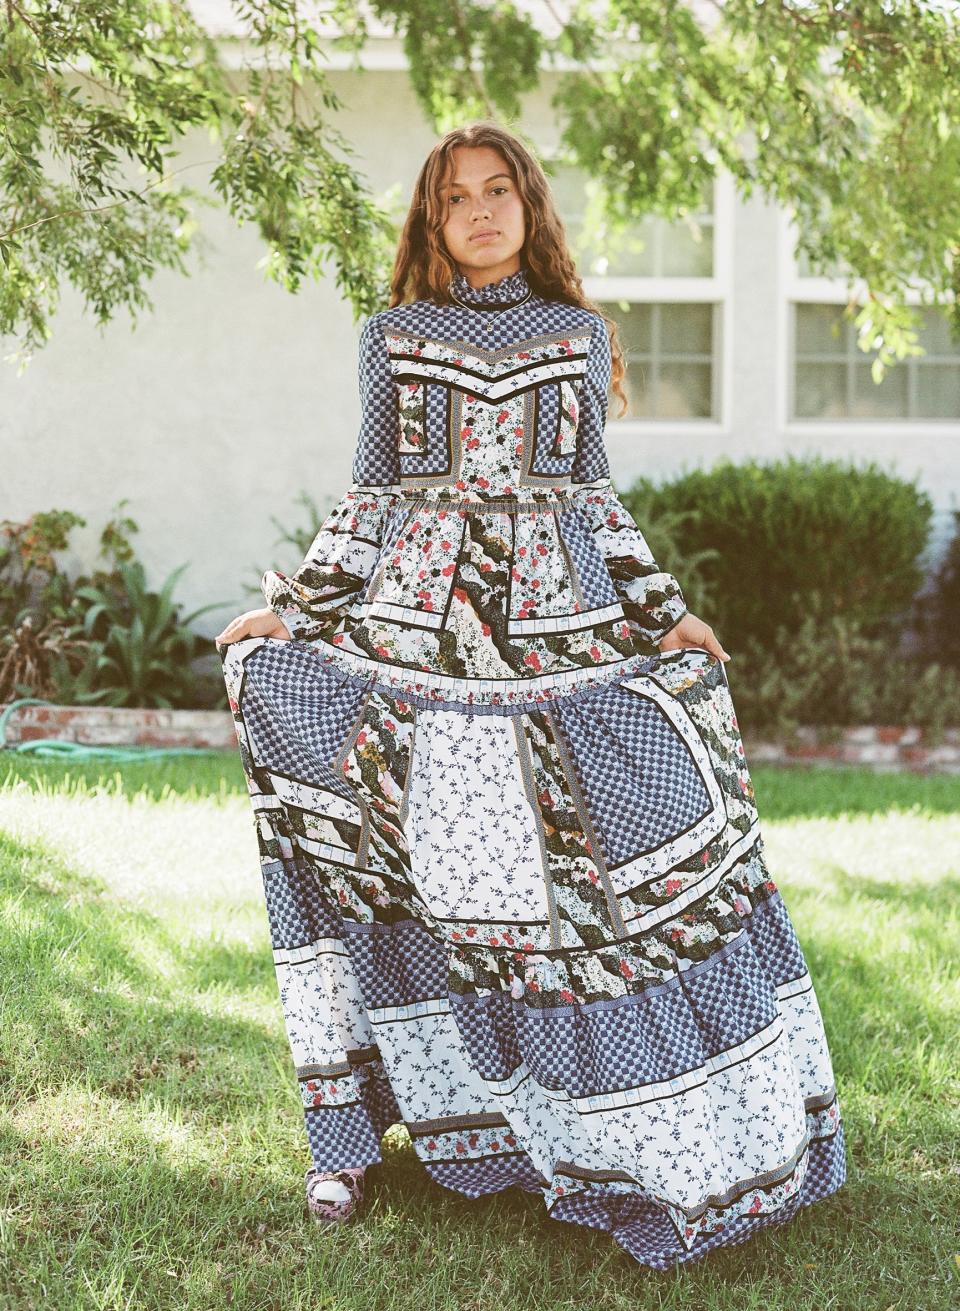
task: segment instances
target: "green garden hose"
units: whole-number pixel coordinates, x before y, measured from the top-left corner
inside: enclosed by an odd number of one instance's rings
[[[6,724],[10,715],[17,707],[27,704],[58,704],[42,698],[25,697],[10,702],[0,714],[0,750],[12,751],[59,759],[78,760],[97,758],[121,761],[134,761],[172,756],[211,754],[214,748],[190,747],[127,747],[83,744],[59,739],[34,739],[17,743],[7,743],[5,739]]]

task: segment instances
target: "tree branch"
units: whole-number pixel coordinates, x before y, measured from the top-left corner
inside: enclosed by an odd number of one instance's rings
[[[131,202],[132,196],[94,207],[65,210],[12,228],[0,234],[0,240],[8,240],[17,234],[60,219],[99,213]],[[150,182],[136,194],[141,196],[154,187],[178,174],[189,169],[219,163],[217,159],[190,163],[164,174]]]

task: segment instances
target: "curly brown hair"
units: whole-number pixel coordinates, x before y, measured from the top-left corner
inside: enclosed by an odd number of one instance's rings
[[[490,146],[500,152],[512,174],[524,206],[525,240],[519,256],[526,267],[531,290],[543,298],[580,306],[601,315],[606,325],[611,349],[611,386],[621,403],[620,416],[627,410],[627,397],[622,384],[626,368],[616,323],[597,304],[587,298],[567,243],[564,225],[555,205],[548,179],[530,148],[508,129],[484,119],[448,131],[431,149],[419,172],[399,242],[391,280],[389,307],[421,299],[430,299],[440,304],[452,303],[447,289],[458,267],[446,249],[442,234],[445,212],[441,188],[451,175],[454,148]]]

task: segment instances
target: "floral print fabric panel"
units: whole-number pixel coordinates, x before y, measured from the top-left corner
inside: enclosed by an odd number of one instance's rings
[[[378,495],[353,486],[323,521],[302,563],[291,578],[277,570],[266,570],[260,582],[266,600],[294,637],[304,640],[318,638],[340,622],[344,606],[357,598],[379,557],[381,547],[393,518],[396,498],[390,495]]]
[[[577,503],[587,522],[603,557],[613,585],[633,635],[651,645],[658,643],[688,612],[680,585],[672,574],[660,570],[639,528],[608,480],[602,480],[592,486],[578,491]]]

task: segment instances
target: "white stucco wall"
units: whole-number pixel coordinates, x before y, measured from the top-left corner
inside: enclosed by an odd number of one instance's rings
[[[348,485],[358,419],[356,348],[358,332],[331,279],[292,296],[267,281],[255,265],[264,252],[252,228],[238,229],[224,211],[200,210],[199,218],[212,246],[206,263],[188,279],[162,272],[149,287],[157,308],[133,330],[124,316],[100,332],[68,290],[54,322],[54,338],[19,378],[10,365],[0,365],[1,516],[19,521],[39,509],[73,509],[88,519],[63,562],[71,572],[94,567],[97,537],[119,497],[142,529],[134,542],[156,588],[175,566],[190,561],[176,593],[186,612],[215,600],[224,604],[198,620],[198,630],[212,636],[232,614],[263,603],[256,586],[266,567],[292,568],[298,561],[288,545],[279,545],[273,518],[301,527],[308,517],[294,499],[305,488],[325,513]],[[947,532],[947,511],[960,492],[960,424],[833,425],[811,429],[785,423],[786,343],[783,263],[777,209],[758,198],[732,205],[726,325],[720,358],[724,404],[720,423],[707,425],[608,424],[608,446],[615,480],[623,486],[643,472],[659,477],[727,455],[769,458],[791,451],[877,459],[907,477],[918,476],[938,505],[938,536]],[[335,73],[336,89],[351,108],[337,122],[357,149],[356,161],[378,191],[400,182],[404,199],[434,135],[422,118],[402,70]],[[546,89],[529,102],[527,124],[544,147],[556,139]],[[211,158],[210,144],[199,136],[183,150],[184,164]],[[199,187],[205,170],[197,167],[190,180]]]

